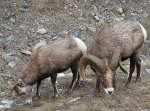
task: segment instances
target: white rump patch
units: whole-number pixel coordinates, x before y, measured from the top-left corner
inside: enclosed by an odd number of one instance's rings
[[[146,42],[147,36],[147,32],[143,26],[138,22],[138,23],[140,26],[142,30],[142,32],[144,36],[144,42]]]
[[[103,90],[107,93],[106,94],[112,95],[114,92],[114,88],[107,88]],[[109,93],[110,91],[111,93],[112,94]]]
[[[82,51],[83,55],[86,55],[87,50],[87,46],[85,44],[82,40],[78,38],[74,38],[74,39],[76,42],[81,51]]]

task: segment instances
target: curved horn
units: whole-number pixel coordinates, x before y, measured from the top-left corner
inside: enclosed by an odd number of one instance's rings
[[[82,57],[79,64],[80,72],[80,74],[84,81],[85,79],[85,70],[87,65],[91,65],[93,67],[98,71],[103,73],[106,69],[106,65],[105,65],[104,61],[93,55],[87,55],[83,57]]]

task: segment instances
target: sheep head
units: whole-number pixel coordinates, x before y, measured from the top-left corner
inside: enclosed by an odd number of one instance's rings
[[[95,69],[97,71],[95,72],[99,72],[96,74],[99,74],[100,80],[105,92],[110,95],[112,95],[114,92],[116,88],[115,83],[115,76],[116,70],[119,64],[120,57],[119,57],[120,55],[118,54],[116,54],[112,57],[111,61],[105,58],[101,59],[100,59],[97,57],[93,55],[88,55],[83,57],[80,62],[80,72],[81,76],[83,79],[84,81],[85,79],[85,70],[87,65],[89,65]]]
[[[29,104],[32,102],[32,86],[28,85],[27,85],[20,79],[16,80],[18,81],[13,81],[13,85],[12,90],[13,88],[16,93],[21,99],[24,103]]]

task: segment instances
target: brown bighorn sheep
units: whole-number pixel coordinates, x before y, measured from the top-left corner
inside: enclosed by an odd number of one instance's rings
[[[42,80],[48,77],[51,77],[51,81],[54,89],[54,96],[57,97],[58,93],[56,86],[56,83],[57,73],[64,71],[65,71],[70,68],[73,74],[73,78],[68,90],[68,91],[72,91],[72,89],[74,85],[74,83],[78,75],[78,79],[76,85],[79,85],[79,79],[80,77],[78,73],[78,63],[81,57],[86,54],[87,48],[83,41],[78,38],[66,38],[64,39],[59,39],[55,41],[52,43],[42,46],[41,46],[34,51],[33,52],[31,55],[30,59],[27,64],[27,65],[23,71],[21,76],[15,81],[13,81],[13,88],[19,97],[26,103],[30,103],[32,100],[31,93],[32,95],[32,85],[36,83],[37,83],[37,89],[36,96],[34,97],[38,98],[39,96],[39,87],[41,83],[41,79]]]
[[[90,54],[85,56],[81,59],[80,66],[80,73],[83,79],[85,79],[85,69],[87,65],[90,65],[93,70],[93,71],[97,73],[97,79],[95,91],[94,90],[94,95],[97,95],[99,91],[99,86],[101,82],[106,93],[112,95],[115,89],[116,89],[115,84],[115,73],[119,65],[123,71],[126,72],[121,65],[121,61],[123,61],[129,58],[130,58],[130,71],[127,83],[126,84],[127,86],[130,82],[132,77],[132,73],[134,72],[136,65],[137,71],[136,83],[140,78],[141,65],[141,61],[139,55],[140,51],[143,44],[147,37],[147,33],[143,26],[139,23],[136,21],[130,20],[126,20],[115,24],[104,27],[101,29],[93,40],[91,44],[89,45],[88,52],[86,53]]]

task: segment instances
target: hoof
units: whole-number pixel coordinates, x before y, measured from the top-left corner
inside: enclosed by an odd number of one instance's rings
[[[33,100],[38,100],[40,97],[41,96],[37,95],[33,97]]]
[[[135,83],[140,82],[141,81],[141,77],[140,77],[136,79]]]
[[[72,94],[72,90],[68,90],[67,92],[66,90],[66,94],[70,94],[68,95]]]
[[[59,97],[59,93],[58,93],[54,95],[54,98],[58,98]]]
[[[99,95],[99,90],[96,89],[94,92],[93,96],[96,97]]]

